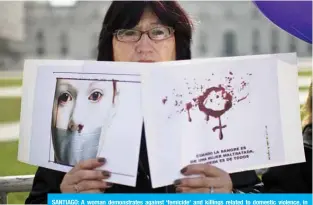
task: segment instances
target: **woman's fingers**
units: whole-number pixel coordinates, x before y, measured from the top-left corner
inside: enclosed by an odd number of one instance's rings
[[[187,166],[181,170],[181,173],[187,176],[190,175],[198,174],[202,174],[206,176],[215,177],[219,177],[222,175],[227,174],[225,171],[215,166],[208,164],[192,164]]]
[[[203,188],[199,188],[183,187],[177,187],[176,190],[177,193],[210,193],[212,189],[204,187]],[[222,188],[215,188],[213,189],[213,193],[229,193],[229,192],[226,188],[220,187]]]
[[[99,190],[104,189],[109,187],[106,182],[102,181],[109,178],[111,174],[107,171],[95,170],[96,168],[101,166],[105,164],[106,160],[103,158],[99,158],[97,159],[91,159],[83,161],[79,163],[71,170],[65,175],[60,186],[61,191],[62,193],[67,192],[77,192],[95,190]]]
[[[94,169],[101,166],[105,164],[106,161],[105,158],[99,158],[95,159],[90,159],[79,162],[74,168],[69,171],[70,174],[72,174],[80,170],[89,170]]]
[[[78,190],[78,192],[84,192],[92,190],[98,190],[110,188],[112,185],[111,183],[100,180],[84,180],[77,184],[76,187]]]
[[[233,186],[232,181],[229,174],[223,170],[219,168],[212,165],[206,164],[191,164],[182,169],[181,171],[185,176],[192,175],[200,175],[201,177],[190,178],[180,179],[175,181],[174,183],[176,186],[178,192],[211,192],[211,186],[215,192],[221,193],[222,192],[226,192],[231,193]]]
[[[212,187],[210,186],[217,187],[221,187],[223,186],[223,182],[220,178],[216,177],[197,177],[193,178],[183,178],[175,181],[174,184],[174,185],[178,186],[195,188],[208,187]]]
[[[87,180],[101,180],[109,178],[111,176],[110,172],[106,171],[96,170],[80,170],[78,171],[71,175],[72,176],[68,178],[68,184],[76,184],[82,181]]]

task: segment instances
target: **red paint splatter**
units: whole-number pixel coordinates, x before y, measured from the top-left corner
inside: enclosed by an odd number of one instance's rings
[[[232,84],[231,83],[234,78],[235,77],[225,77],[225,79],[226,79],[228,84]]]
[[[188,115],[188,121],[191,122],[192,120],[190,114],[190,109],[194,106],[190,103],[192,102],[190,102],[186,104],[186,108]]]
[[[208,121],[210,116],[217,118],[219,118],[219,122],[220,122],[218,127],[213,128],[213,132],[214,131],[217,129],[221,130],[220,131],[220,136],[219,134],[220,139],[223,139],[222,129],[226,127],[226,125],[221,126],[221,116],[232,107],[232,95],[229,93],[220,85],[219,87],[212,87],[207,89],[202,95],[198,97],[198,104],[199,110],[205,113]],[[223,109],[221,110],[215,110],[208,108],[205,106],[206,100],[210,93],[214,91],[217,92],[222,92],[222,96],[221,97],[226,101]]]
[[[244,87],[248,84],[244,81],[241,82],[242,87]]]
[[[247,86],[247,82],[243,81],[242,80],[240,90],[242,90],[246,88]]]
[[[168,100],[167,95],[166,97],[162,99],[162,103],[165,104],[166,104],[167,100]]]
[[[237,102],[239,102],[245,100],[248,96],[249,94],[246,95],[246,96],[237,100]]]
[[[190,122],[192,122],[192,112],[193,108],[198,107],[199,111],[205,113],[205,119],[208,123],[210,117],[216,118],[219,120],[219,124],[211,129],[214,131],[219,130],[219,140],[224,138],[222,130],[228,126],[222,124],[222,118],[223,114],[233,108],[236,104],[248,98],[249,93],[243,97],[239,98],[240,94],[249,84],[241,78],[240,86],[235,89],[232,85],[232,81],[236,79],[236,77],[232,72],[229,72],[229,76],[225,76],[225,83],[214,86],[203,85],[198,85],[194,77],[193,81],[183,83],[186,85],[187,96],[195,94],[194,91],[200,92],[200,94],[195,97],[190,96],[192,100],[186,103],[183,102],[182,97],[187,97],[179,93],[174,89],[172,90],[173,104],[177,109],[176,113],[180,113],[187,112],[188,120]],[[216,99],[224,101],[224,105],[221,109],[217,110],[211,109],[205,106],[212,103],[214,103],[213,100],[208,98],[211,92],[220,92],[221,94],[216,95],[214,99]],[[210,79],[206,78],[204,80],[210,85]],[[166,96],[165,102],[168,100]],[[220,103],[216,104],[220,107]],[[248,76],[253,75],[251,74],[247,74]],[[163,104],[165,104],[164,99],[163,100]],[[184,80],[187,81],[186,77]],[[214,73],[211,74],[214,76]]]
[[[218,128],[220,130],[219,135],[219,139],[222,140],[223,138],[223,136],[222,129],[227,127],[227,125],[223,125],[222,127],[221,118],[220,116],[219,119],[219,126],[216,126],[212,129],[214,133]]]
[[[117,93],[117,88],[116,87],[117,81],[116,80],[112,80],[113,86],[113,91],[112,104],[116,103],[115,102],[115,98]]]

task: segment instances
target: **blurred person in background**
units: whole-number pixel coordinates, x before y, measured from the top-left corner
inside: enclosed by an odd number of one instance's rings
[[[100,34],[98,45],[98,61],[150,62],[185,60],[191,59],[192,23],[186,13],[176,1],[113,1],[105,16]],[[182,168],[181,172],[186,176],[196,174],[202,175],[202,177],[177,179],[172,185],[155,189],[151,188],[150,174],[147,154],[144,128],[143,126],[136,188],[116,184],[112,185],[104,180],[110,178],[110,172],[96,170],[94,169],[105,164],[105,159],[92,159],[80,162],[71,170],[67,173],[52,170],[41,167],[36,172],[31,192],[26,200],[26,205],[31,203],[38,204],[47,203],[47,193],[54,193],[165,193],[188,193],[192,192],[205,193],[233,193],[240,189],[248,190],[261,182],[254,171],[250,171],[230,174],[214,166],[207,164],[195,164]]]

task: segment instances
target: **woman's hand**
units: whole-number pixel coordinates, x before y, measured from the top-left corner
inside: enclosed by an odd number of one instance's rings
[[[174,184],[176,187],[176,192],[189,193],[231,193],[233,188],[232,181],[228,173],[216,167],[209,164],[192,164],[182,169],[180,172],[186,176],[193,175],[201,175],[200,177],[179,179],[174,182]]]
[[[113,185],[109,183],[102,180],[110,177],[110,173],[107,171],[93,170],[96,168],[102,166],[105,162],[105,158],[100,158],[96,159],[90,159],[79,163],[71,170],[65,175],[60,186],[61,193],[97,193],[104,192],[108,188],[109,188]]]

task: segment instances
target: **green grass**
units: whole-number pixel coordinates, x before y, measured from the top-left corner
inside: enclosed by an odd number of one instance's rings
[[[309,90],[309,87],[307,86],[300,86],[299,89],[300,92],[305,92]]]
[[[0,79],[0,87],[11,87],[18,86],[22,86],[22,79],[18,79],[12,78],[13,79],[9,78],[8,78],[6,79]]]
[[[0,125],[1,123],[14,122],[19,121],[20,117],[20,110],[21,102],[21,98],[17,97],[8,97],[6,98],[0,98]]]
[[[20,175],[24,175],[35,174],[36,168],[35,166],[28,165],[17,161],[17,156],[18,144],[15,140],[15,142],[4,142],[0,143],[0,172],[0,176]],[[8,196],[8,202],[11,204],[24,204],[26,196],[29,194],[27,193],[10,193]]]
[[[304,71],[299,71],[298,74],[300,76],[312,76],[312,70],[308,70]]]
[[[0,142],[0,176],[20,175],[35,174],[36,167],[25,164],[17,161],[17,157],[18,143],[16,142]],[[0,98],[0,123],[14,122],[19,121],[20,113],[20,108],[21,98],[17,97],[11,98]],[[11,204],[24,204],[26,196],[29,194],[27,193],[8,193],[8,202]]]

